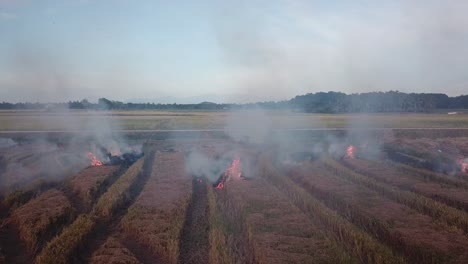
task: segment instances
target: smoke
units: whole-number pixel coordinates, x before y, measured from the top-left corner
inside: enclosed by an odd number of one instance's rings
[[[258,144],[265,143],[272,129],[272,121],[270,116],[268,116],[266,112],[260,109],[253,110],[244,110],[232,112],[229,113],[226,119],[225,130],[226,134],[236,141],[240,141],[250,143]]]
[[[322,120],[322,116],[314,114],[309,114],[293,113],[289,111],[270,111],[259,109],[229,112],[227,116],[224,130],[231,140],[240,144],[241,148],[247,148],[251,147],[264,150],[271,150],[275,157],[274,158],[280,163],[294,163],[314,160],[324,156],[331,156],[337,158],[343,157],[346,149],[350,144],[356,144],[356,142],[366,142],[370,139],[367,134],[357,130],[351,134],[344,134],[333,129],[328,130],[327,123]],[[244,158],[243,163],[255,164],[255,155],[251,155]],[[325,116],[325,120],[329,117]]]
[[[211,182],[215,182],[219,177],[226,167],[221,160],[211,159],[201,152],[197,151],[193,151],[189,153],[189,154],[186,160],[186,169],[187,173],[191,175],[195,175],[200,177],[204,176]]]
[[[111,116],[106,112],[101,112],[87,111],[84,115],[78,116],[70,112],[70,114],[65,116],[69,118],[65,124],[68,125],[76,118],[81,122],[80,133],[76,136],[72,138],[68,145],[72,148],[80,148],[85,142],[89,143],[84,145],[100,159],[105,162],[107,162],[109,153],[116,156],[122,155],[124,153],[132,153],[139,154],[142,150],[141,144],[129,144],[125,138],[119,132],[122,128],[119,118]]]
[[[261,94],[273,99],[277,99],[291,96],[290,90],[297,94],[316,91],[333,90],[348,92],[363,92],[389,90],[412,91],[441,91],[442,87],[450,94],[461,94],[468,81],[464,73],[468,56],[468,47],[466,41],[468,34],[468,20],[464,13],[468,6],[467,1],[370,1],[347,3],[331,3],[303,1],[283,1],[238,1],[234,4],[225,4],[220,9],[222,22],[216,21],[217,37],[219,45],[224,53],[224,62],[231,68],[233,89],[240,90],[251,95]]]
[[[22,102],[26,101],[37,102],[61,102],[86,98],[93,100],[111,95],[116,99],[126,100],[138,96],[144,97],[150,88],[161,86],[158,80],[153,80],[150,84],[147,77],[136,71],[127,62],[115,59],[119,56],[103,55],[109,50],[102,50],[92,59],[88,53],[76,58],[76,54],[89,52],[85,50],[76,49],[76,46],[61,42],[60,36],[53,36],[64,46],[56,47],[57,43],[36,39],[33,45],[18,34],[6,40],[0,51],[0,87],[0,97],[13,102]],[[133,89],[133,93],[127,92],[129,87],[138,87],[138,89]],[[84,36],[85,39],[91,36]]]
[[[146,5],[133,5],[129,13],[126,1],[111,6],[91,0],[89,9],[73,8],[51,3],[47,8],[56,9],[65,27],[54,23],[38,10],[4,9],[18,14],[17,23],[2,23],[4,36],[0,56],[0,95],[9,100],[68,100],[92,96],[101,97],[111,93],[123,100],[131,98],[145,98],[155,87],[169,95],[175,91],[194,96],[192,88],[204,87],[201,93],[248,94],[250,98],[286,99],[298,94],[327,90],[338,90],[346,92],[359,92],[388,90],[446,92],[452,95],[463,93],[468,82],[465,72],[468,55],[468,20],[465,14],[468,4],[463,0],[445,1],[366,1],[350,2],[265,0],[253,1],[240,0],[233,3],[222,1],[200,7],[200,3],[161,5],[149,10]],[[152,33],[153,27],[143,27],[138,23],[161,25],[161,36],[165,41],[158,41]],[[179,16],[180,23],[163,23],[165,19],[172,18],[182,13],[186,15]],[[182,24],[187,28],[179,34],[173,34]],[[115,17],[121,18],[121,23],[111,23]],[[93,12],[101,7],[107,12]],[[142,33],[135,39],[135,29]],[[153,11],[163,13],[155,16]]]
[[[212,183],[215,183],[225,171],[227,168],[236,157],[241,157],[241,169],[243,174],[250,174],[251,170],[251,163],[247,160],[252,157],[248,155],[242,155],[240,150],[233,150],[225,152],[220,152],[213,156],[212,153],[207,153],[206,149],[199,150],[195,149],[190,151],[186,159],[185,167],[188,174],[194,176],[200,177],[204,177]]]
[[[389,130],[387,131],[381,130],[380,123],[378,123],[378,119],[368,114],[361,114],[357,115],[348,115],[348,122],[347,126],[348,130],[346,141],[347,142],[355,147],[357,155],[367,159],[377,159],[381,158],[384,144],[386,139],[393,138],[393,130]]]
[[[0,138],[0,149],[4,148],[8,148],[16,145],[16,142],[9,138]]]
[[[70,111],[61,108],[58,112],[47,112],[33,113],[38,116],[36,125],[42,128],[52,123],[65,132],[56,136],[51,135],[41,136],[34,134],[30,140],[17,144],[10,139],[0,139],[0,155],[4,164],[3,173],[0,172],[0,192],[5,191],[9,192],[30,186],[39,181],[60,181],[85,168],[90,166],[90,159],[87,153],[91,152],[100,160],[105,163],[117,161],[111,160],[111,156],[123,156],[127,154],[140,155],[142,150],[141,144],[133,144],[120,134],[121,125],[118,118],[111,117],[108,112],[86,111]]]
[[[383,155],[383,146],[386,139],[391,138],[392,131],[380,130],[378,119],[370,115],[348,115],[338,116],[311,114],[293,113],[289,111],[270,111],[259,109],[252,110],[234,111],[227,114],[225,128],[225,132],[233,141],[261,148],[268,148],[274,152],[276,160],[281,163],[294,163],[315,160],[323,156],[327,156],[339,159],[345,155],[348,147],[353,146],[358,157],[369,159],[380,159]],[[333,129],[337,126],[336,122],[340,122],[341,130]]]
[[[70,150],[59,146],[55,143],[42,138],[36,138],[33,142],[17,144],[7,149],[0,149],[0,155],[2,162],[2,171],[0,171],[0,192],[11,192],[17,189],[27,188],[41,181],[54,181],[62,179],[68,175],[76,172],[86,166],[89,163],[82,157],[81,153]]]
[[[73,88],[79,88],[70,76],[71,66],[69,62],[57,52],[49,52],[47,48],[42,47],[39,44],[33,47],[22,43],[16,43],[8,48],[8,56],[4,56],[4,66],[6,67],[3,73],[4,78],[0,78],[0,84],[5,89],[1,95],[8,98],[12,95],[23,100],[40,101],[46,101],[67,100],[72,96]]]

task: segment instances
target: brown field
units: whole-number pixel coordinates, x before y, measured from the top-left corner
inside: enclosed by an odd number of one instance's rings
[[[121,129],[132,130],[167,130],[190,129],[223,129],[229,117],[230,112],[214,111],[108,111],[91,112],[76,110],[65,113],[45,111],[0,111],[0,131],[44,131],[67,130],[80,130],[91,120],[98,123],[103,121],[121,125]],[[468,128],[467,114],[449,115],[442,113],[423,114],[419,113],[361,114],[322,114],[300,113],[280,110],[282,111],[267,111],[266,116],[270,119],[273,128],[284,129],[325,128],[363,128],[367,127],[378,128]],[[71,123],[65,121],[70,119],[75,121]]]
[[[254,253],[254,261],[260,263],[328,263],[347,262],[352,263],[358,261],[346,254],[345,250],[338,245],[332,240],[328,238],[322,230],[322,226],[316,224],[307,217],[307,215],[298,208],[292,205],[289,200],[270,184],[266,181],[262,179],[255,179],[253,180],[233,182],[226,191],[227,199],[232,199],[234,203],[238,203],[244,213],[244,220],[246,223],[251,246]]]
[[[468,198],[466,194],[468,190],[468,181],[449,176],[410,167],[400,164],[396,164],[392,162],[379,162],[367,160],[347,159],[344,164],[355,171],[377,180],[397,187],[401,189],[408,190],[446,204],[463,210],[468,212]]]
[[[187,208],[190,201],[192,188],[191,183],[191,177],[185,174],[184,167],[178,164],[184,164],[184,157],[182,153],[170,153],[156,152],[156,158],[152,165],[152,172],[142,191],[121,222],[122,235],[127,243],[133,243],[143,248],[146,248],[149,254],[160,261],[174,263],[176,262],[179,254],[179,242]],[[142,258],[146,258],[143,254]]]
[[[89,262],[94,264],[113,263],[120,263],[137,264],[141,263],[137,259],[132,252],[119,242],[119,239],[114,237],[115,236],[110,236],[93,254]]]
[[[324,136],[311,131],[294,132],[282,146],[276,137],[262,144],[196,133],[165,140],[150,140],[143,135],[138,135],[138,141],[144,143],[142,156],[135,163],[97,166],[85,165],[75,170],[68,168],[64,156],[73,154],[59,144],[57,148],[47,149],[26,141],[16,146],[0,149],[1,204],[0,209],[0,263],[270,263],[468,263],[468,173],[463,171],[462,162],[468,155],[468,133],[446,130],[433,133],[422,130],[406,132],[395,129],[390,133],[377,133],[360,137],[347,132]],[[188,112],[149,112],[142,117],[129,113],[106,113],[112,118],[136,118],[140,120],[164,118],[188,118]],[[216,121],[225,113],[191,113],[191,118]],[[46,168],[65,167],[51,177],[46,177]],[[424,119],[425,115],[409,115],[402,120],[415,118]],[[333,122],[344,122],[343,116],[332,116]],[[23,173],[13,167],[28,171],[29,178],[22,178]],[[16,113],[26,120],[33,113]],[[202,156],[193,165],[194,152]],[[437,114],[431,122],[442,122]],[[348,154],[350,145],[354,153]]]
[[[2,170],[0,185],[0,193],[11,192],[20,189],[24,189],[24,185],[32,186],[40,183],[44,178],[46,174],[48,181],[59,179],[64,175],[72,175],[80,170],[80,168],[86,166],[85,164],[75,166],[71,166],[72,161],[78,159],[75,154],[66,151],[55,146],[43,144],[39,143],[19,145],[12,148],[0,149],[0,153],[1,159],[4,164]]]
[[[446,258],[457,257],[456,262],[465,262],[468,256],[464,256],[464,252],[459,250],[468,246],[465,235],[457,229],[442,231],[446,225],[434,223],[432,218],[421,214],[410,207],[387,198],[369,188],[356,184],[337,174],[326,170],[318,165],[313,164],[305,167],[295,169],[289,172],[290,178],[302,186],[310,193],[339,212],[350,221],[361,227],[370,231],[378,239],[397,249],[412,258],[414,262],[442,261]],[[346,208],[351,206],[352,210]]]
[[[77,174],[71,177],[68,183],[70,189],[75,195],[78,199],[78,204],[85,208],[89,208],[93,202],[98,196],[109,184],[113,183],[114,177],[119,171],[119,166],[96,166],[94,167],[90,167],[83,170]]]
[[[43,242],[51,239],[54,235],[60,231],[63,226],[69,222],[72,217],[73,209],[69,201],[62,191],[61,192],[55,189],[50,189],[13,211],[11,215],[12,221],[18,228],[20,238],[25,241],[29,250],[34,251],[41,248]]]

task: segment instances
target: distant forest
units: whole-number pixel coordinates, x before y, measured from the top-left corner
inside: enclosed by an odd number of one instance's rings
[[[446,109],[468,109],[468,95],[450,97],[445,94],[433,93],[404,93],[396,91],[391,91],[387,92],[375,92],[355,94],[347,94],[339,92],[320,92],[297,96],[289,100],[276,102],[263,102],[243,104],[220,104],[208,102],[204,102],[197,104],[166,104],[144,103],[125,103],[104,98],[100,98],[97,103],[92,103],[85,99],[78,101],[71,101],[67,103],[12,103],[4,102],[0,103],[0,109],[40,109],[49,110],[72,109],[111,110],[224,110],[247,109],[261,108],[266,109],[291,109],[296,111],[314,113],[348,113],[367,112],[371,113],[392,112],[431,112]]]

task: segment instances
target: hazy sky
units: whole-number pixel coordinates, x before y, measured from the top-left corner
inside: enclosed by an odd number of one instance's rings
[[[355,92],[396,90],[408,92],[442,92],[451,95],[468,94],[468,0],[436,1],[401,0],[383,1],[198,1],[64,0],[58,1],[36,0],[0,0],[0,101],[55,101],[106,98],[121,100],[157,101],[163,97],[207,99],[222,101],[288,99],[298,94],[332,90],[350,93]]]

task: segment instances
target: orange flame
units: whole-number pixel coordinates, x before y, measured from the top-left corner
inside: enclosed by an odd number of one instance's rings
[[[224,184],[227,180],[234,179],[241,179],[240,160],[239,156],[232,161],[231,165],[227,168],[223,174],[222,178],[218,184],[215,188],[216,189],[222,189],[224,188]]]
[[[464,159],[462,158],[458,160],[458,164],[460,165],[461,172],[466,173],[468,173],[468,164],[467,159]]]
[[[91,166],[102,166],[103,164],[92,152],[88,152],[87,155],[89,159],[90,157],[91,162]]]
[[[218,185],[214,188],[217,189],[223,189],[224,187],[224,180],[223,180],[218,183]]]
[[[344,155],[348,158],[355,158],[355,153],[354,155],[355,149],[356,148],[352,145],[349,145],[346,150],[346,155]]]

